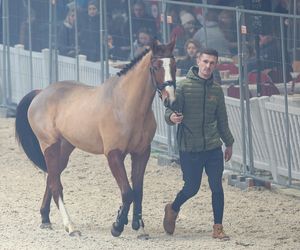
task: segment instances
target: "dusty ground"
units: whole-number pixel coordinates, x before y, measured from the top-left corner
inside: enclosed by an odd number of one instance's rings
[[[174,236],[169,236],[164,233],[162,223],[164,205],[174,197],[182,183],[179,167],[159,167],[155,158],[150,159],[145,177],[143,212],[146,231],[151,235],[149,240],[138,240],[135,233],[131,228],[131,212],[129,224],[119,238],[112,237],[110,233],[111,225],[115,218],[120,202],[119,190],[109,170],[104,157],[92,155],[79,151],[74,151],[69,165],[62,177],[64,187],[65,201],[71,217],[77,227],[82,233],[82,237],[70,237],[64,230],[59,212],[53,204],[51,215],[54,230],[39,229],[40,221],[39,209],[45,186],[45,176],[29,162],[22,151],[18,148],[14,136],[14,119],[6,119],[0,118],[0,169],[1,173],[0,188],[0,249],[134,249],[265,249],[300,249],[300,200],[283,194],[276,189],[270,191],[254,189],[243,191],[227,185],[224,179],[225,199],[224,225],[227,233],[231,236],[231,240],[227,242],[211,239],[212,213],[210,199],[210,193],[206,178],[198,195],[187,203],[181,211]]]

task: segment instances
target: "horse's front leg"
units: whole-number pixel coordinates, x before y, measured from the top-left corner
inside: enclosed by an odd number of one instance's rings
[[[113,175],[116,180],[121,192],[122,200],[122,205],[119,210],[116,221],[113,223],[111,231],[112,235],[116,237],[120,236],[124,229],[124,225],[128,225],[128,214],[131,204],[133,200],[133,192],[130,186],[127,176],[125,168],[124,161],[125,156],[120,150],[116,149],[109,152],[107,156],[109,166]]]
[[[131,176],[133,188],[134,195],[133,218],[132,223],[132,227],[133,229],[138,231],[138,238],[141,238],[148,239],[149,235],[145,232],[144,227],[144,223],[142,217],[142,210],[143,188],[143,183],[146,166],[150,156],[150,145],[144,152],[140,154],[134,153],[131,154],[132,164],[132,171]]]

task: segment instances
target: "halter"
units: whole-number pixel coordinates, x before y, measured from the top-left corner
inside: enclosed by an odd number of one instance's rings
[[[169,86],[173,86],[175,90],[176,88],[176,84],[175,75],[171,74],[172,80],[166,81],[162,83],[160,83],[156,80],[155,73],[158,69],[157,67],[153,66],[153,62],[157,59],[170,58],[175,60],[175,58],[172,54],[170,57],[166,57],[152,56],[151,61],[151,68],[150,66],[151,77],[152,83],[154,87],[159,94],[159,95],[162,100],[162,90],[166,88],[165,87]],[[182,126],[182,129],[186,129],[190,134],[193,134],[191,130],[185,123],[181,122],[182,123],[178,126]],[[177,116],[179,112],[170,107],[169,103],[164,103],[164,106],[171,110],[173,112],[174,112]],[[176,72],[176,66],[175,68],[175,74]],[[177,130],[177,134],[179,131],[180,130]]]
[[[162,83],[158,82],[156,78],[155,72],[158,71],[158,68],[152,64],[158,59],[162,59],[167,58],[174,59],[175,61],[175,57],[172,55],[168,57],[156,56],[152,56],[151,59],[151,65],[150,69],[151,77],[151,81],[154,87],[158,93],[160,98],[162,97],[162,90],[163,90],[168,86],[173,86],[175,90],[176,88],[176,82],[175,75],[174,76],[171,71],[171,74],[172,80],[169,80]],[[175,68],[175,72],[176,74],[176,66]]]

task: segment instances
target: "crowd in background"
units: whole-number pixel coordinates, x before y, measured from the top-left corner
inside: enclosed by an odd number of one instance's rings
[[[237,55],[237,41],[235,12],[226,10],[214,9],[203,9],[199,7],[185,5],[184,2],[202,3],[198,0],[180,1],[183,5],[168,5],[167,9],[168,19],[168,30],[170,37],[176,36],[176,54],[180,57],[185,57],[186,61],[190,56],[186,42],[192,39],[198,50],[203,47],[211,47],[217,50],[220,56],[233,57]],[[60,54],[73,57],[76,55],[75,23],[77,17],[78,53],[86,55],[88,61],[100,61],[100,27],[99,0],[77,0],[75,5],[75,1],[67,0],[60,0],[55,3],[56,24],[56,44]],[[16,44],[23,44],[25,49],[29,49],[29,22],[31,25],[31,45],[33,51],[40,51],[44,48],[49,47],[49,0],[30,0],[31,10],[28,9],[28,0],[9,0],[10,34],[9,41],[12,46]],[[131,15],[132,24],[131,28],[133,41],[134,56],[139,55],[154,39],[163,40],[162,28],[160,2],[147,0],[131,1]],[[108,36],[105,45],[107,44],[109,58],[113,60],[130,60],[130,30],[128,4],[128,0],[111,0],[106,2],[106,16]],[[280,48],[280,35],[279,24],[268,26],[273,19],[263,19],[264,24],[259,33],[260,54],[265,62],[261,63],[261,67],[269,67],[269,60],[273,63],[276,68],[281,60],[279,53],[273,53]],[[274,1],[264,0],[265,9],[280,13],[288,13],[289,0],[278,0],[274,6]],[[233,1],[217,0],[208,0],[207,3],[213,5],[232,6],[245,5],[248,1],[237,0]],[[248,42],[250,55],[249,66],[251,70],[255,70],[255,51],[250,38]],[[284,33],[286,38],[288,21],[286,19]],[[0,6],[4,2],[0,0]],[[289,56],[286,62],[290,62]],[[251,52],[253,57],[251,61]]]

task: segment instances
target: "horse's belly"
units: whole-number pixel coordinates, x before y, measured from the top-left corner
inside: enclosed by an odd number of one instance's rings
[[[88,136],[83,133],[77,133],[74,137],[74,133],[73,135],[68,135],[68,133],[64,133],[63,135],[65,139],[69,141],[75,147],[87,152],[95,154],[103,154],[103,144],[101,136],[100,137],[99,133],[94,133],[93,136]]]
[[[60,134],[68,141],[74,146],[80,149],[90,153],[99,154],[103,153],[103,143],[102,138],[99,132],[98,123],[97,119],[94,116],[94,121],[93,121],[84,115],[79,116],[81,117],[68,116],[64,117],[57,117],[56,124]]]

